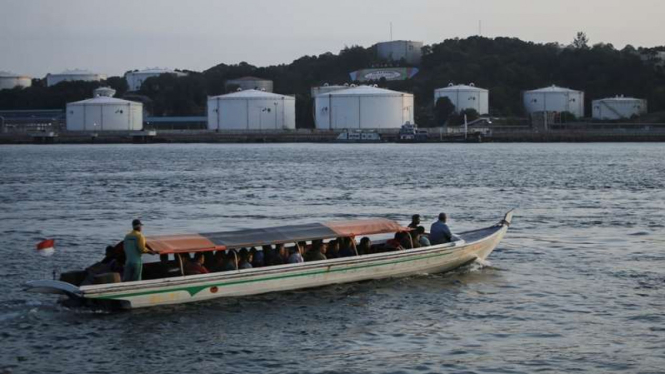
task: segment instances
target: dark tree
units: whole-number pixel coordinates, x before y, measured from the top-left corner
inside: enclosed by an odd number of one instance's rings
[[[572,46],[577,49],[586,49],[590,48],[588,46],[589,40],[585,32],[578,32],[576,35],[575,39],[573,41]]]

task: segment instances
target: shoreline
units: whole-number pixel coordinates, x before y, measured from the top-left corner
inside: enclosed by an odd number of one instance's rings
[[[286,132],[224,132],[185,130],[181,131],[168,131],[75,133],[71,132],[18,133],[0,134],[0,145],[23,144],[118,144],[211,143],[355,143],[370,144],[374,142],[345,142],[337,140],[338,132],[326,131],[299,130]],[[522,143],[593,142],[665,142],[665,132],[659,131],[648,132],[644,131],[636,132],[576,130],[552,130],[543,132],[523,131],[495,132],[490,135],[484,135],[479,138],[476,134],[469,134],[466,140],[460,135],[441,135],[437,133],[430,133],[428,139],[417,143],[505,143],[509,142]],[[399,142],[397,133],[381,133],[382,141],[373,143],[415,143],[417,142]]]

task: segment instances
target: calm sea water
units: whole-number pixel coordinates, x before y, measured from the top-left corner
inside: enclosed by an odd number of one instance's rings
[[[297,144],[289,145],[182,145],[0,146],[0,372],[29,373],[266,373],[507,373],[606,372],[664,373],[665,365],[665,144],[321,145]],[[422,276],[112,314],[67,309],[56,304],[54,296],[25,294],[20,285],[29,280],[50,277],[51,271],[84,267],[100,258],[105,246],[122,239],[133,217],[142,218],[147,234],[211,231],[347,218],[386,217],[406,222],[412,213],[421,213],[429,223],[441,210],[450,213],[452,229],[459,231],[495,224],[510,208],[518,208],[511,230],[485,266],[475,265],[451,274]],[[56,255],[46,259],[34,254],[34,244],[44,237],[57,238]]]

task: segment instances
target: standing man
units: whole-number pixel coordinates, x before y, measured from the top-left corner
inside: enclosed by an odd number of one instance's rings
[[[142,261],[141,256],[145,253],[156,254],[154,251],[150,250],[146,247],[146,240],[142,233],[142,224],[140,220],[134,219],[132,222],[132,226],[133,230],[125,236],[124,243],[124,249],[126,260],[122,282],[133,281],[140,281],[142,276]]]
[[[430,232],[429,239],[432,245],[447,243],[452,241],[453,235],[450,229],[447,224],[447,215],[444,213],[439,213],[438,221],[432,224]]]
[[[419,214],[415,214],[412,216],[412,220],[411,223],[407,226],[413,230],[415,230],[420,224],[420,216]]]

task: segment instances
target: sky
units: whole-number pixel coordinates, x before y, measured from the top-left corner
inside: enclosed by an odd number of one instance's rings
[[[422,41],[429,45],[454,37],[463,38],[480,34],[487,37],[508,36],[530,41],[570,43],[578,31],[586,32],[592,44],[600,42],[611,43],[620,49],[627,45],[650,47],[665,44],[665,0],[475,0],[145,0],[0,0],[0,70],[40,77],[70,69],[85,69],[109,75],[121,75],[127,70],[160,67],[201,71],[221,63],[233,64],[244,61],[259,66],[287,63],[305,55],[316,55],[327,52],[337,53],[346,46],[357,45],[368,47],[378,42],[390,40],[390,23],[393,30],[393,39]]]

